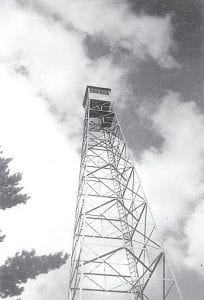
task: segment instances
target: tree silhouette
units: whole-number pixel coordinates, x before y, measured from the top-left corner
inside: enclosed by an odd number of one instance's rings
[[[22,194],[21,192],[23,188],[19,186],[20,182],[22,179],[22,174],[18,172],[19,173],[10,174],[9,163],[10,163],[12,159],[10,158],[4,158],[2,155],[2,151],[0,151],[0,209],[4,210],[8,208],[10,208],[18,204],[23,203],[25,204],[26,202],[30,197],[26,194]],[[0,234],[0,242],[4,241],[5,235]],[[1,229],[0,232],[1,234]]]
[[[10,158],[6,158],[2,157],[2,152],[0,152],[0,209],[6,210],[4,209],[10,208],[18,204],[23,203],[25,204],[26,202],[30,197],[26,194],[22,194],[21,192],[23,188],[19,186],[20,182],[22,179],[22,174],[20,173],[15,173],[11,175],[10,173],[9,164],[10,163],[12,159]]]
[[[65,264],[68,258],[68,254],[63,254],[63,252],[58,252],[54,254],[44,255],[40,256],[36,255],[35,250],[27,251],[23,250],[20,254],[18,251],[14,257],[10,257],[5,261],[4,265],[0,266],[0,297],[3,298],[17,296],[21,295],[25,288],[22,285],[26,283],[28,279],[35,279],[38,275],[47,273],[52,270],[59,268],[64,264]]]

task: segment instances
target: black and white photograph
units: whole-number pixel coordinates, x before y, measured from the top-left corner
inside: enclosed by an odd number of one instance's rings
[[[204,96],[204,1],[197,0],[0,0],[0,299],[11,300],[204,300]]]

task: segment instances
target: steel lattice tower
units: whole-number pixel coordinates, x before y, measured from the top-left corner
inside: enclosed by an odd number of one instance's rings
[[[157,236],[157,230],[146,200],[132,160],[118,122],[111,98],[111,89],[87,86],[83,105],[85,109],[85,116],[78,192],[70,272],[69,293],[69,300],[115,299],[120,300],[138,299],[165,300],[182,300],[178,286],[166,260],[165,252]]]

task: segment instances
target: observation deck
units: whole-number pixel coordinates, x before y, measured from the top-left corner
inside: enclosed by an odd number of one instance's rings
[[[111,89],[109,88],[105,88],[93,86],[87,86],[86,89],[84,98],[83,103],[83,107],[85,108],[87,104],[89,98],[90,99],[101,101],[110,101]]]
[[[87,86],[86,89],[83,104],[84,109],[88,108],[89,112],[89,118],[97,119],[100,120],[100,128],[103,128],[110,127],[113,121],[114,113],[112,109],[111,90],[112,89],[93,86]]]

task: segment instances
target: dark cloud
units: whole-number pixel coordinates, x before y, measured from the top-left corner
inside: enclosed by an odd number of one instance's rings
[[[84,45],[85,45],[87,51],[87,55],[92,59],[97,59],[104,56],[108,55],[111,53],[111,49],[109,45],[104,41],[105,40],[95,36],[87,35],[84,41]]]
[[[204,110],[203,91],[202,86],[204,78],[202,52],[203,54],[202,35],[202,3],[198,0],[128,0],[129,4],[133,12],[138,13],[142,13],[154,16],[164,16],[171,13],[173,29],[173,35],[175,43],[174,56],[180,66],[179,68],[169,69],[163,69],[152,59],[147,60],[138,64],[133,62],[128,77],[127,82],[131,85],[132,91],[135,96],[135,104],[145,101],[151,106],[156,108],[160,100],[159,99],[169,90],[180,93],[182,101],[194,101],[203,112]],[[144,147],[148,145],[148,134],[145,143],[142,143]],[[151,141],[152,132],[149,133],[149,140]],[[139,140],[144,142],[144,138]],[[142,136],[145,134],[142,130]]]
[[[203,76],[201,66],[195,64],[190,67],[185,66],[180,68],[170,70],[162,69],[154,60],[150,60],[140,64],[128,74],[128,81],[131,85],[133,90],[133,94],[142,99],[151,98],[153,102],[158,98],[162,97],[167,90],[171,90],[180,93],[182,96],[183,101],[195,101],[204,112],[203,93],[201,87],[202,86]]]
[[[161,147],[163,142],[163,138],[156,131],[152,129],[152,125],[150,121],[146,118],[141,116],[140,110],[144,103],[144,100],[136,96],[135,98],[129,99],[128,105],[127,105],[121,109],[118,107],[117,111],[118,111],[120,123],[122,128],[123,128],[124,134],[127,140],[127,142],[130,147],[134,152],[137,158],[139,160],[141,155],[144,149],[147,149],[153,146],[158,149],[162,148]],[[158,103],[158,99],[149,103],[146,100],[146,105],[150,108],[152,105],[152,111],[156,109]]]
[[[127,82],[131,87],[133,95],[135,95],[135,101],[139,101],[138,99],[151,99],[150,101],[156,104],[156,99],[160,98],[165,94],[167,90],[171,90],[180,93],[183,101],[195,101],[200,108],[204,109],[202,84],[204,77],[202,59],[202,9],[201,1],[197,0],[128,0],[129,4],[133,13],[142,13],[153,16],[158,16],[162,17],[171,13],[173,29],[173,33],[175,45],[173,54],[180,67],[171,69],[158,66],[158,62],[149,57],[145,61],[140,61],[133,55],[120,47],[111,48],[104,39],[88,36],[85,41],[88,56],[93,59],[97,59],[102,56],[111,56],[114,64],[125,66],[128,70]]]
[[[176,58],[180,63],[193,62],[198,59],[202,56],[202,4],[200,0],[129,0],[130,5],[133,11],[139,13],[143,12],[152,15],[163,16],[167,14],[172,14],[172,22],[174,26],[174,37],[176,41],[177,45],[177,53]]]

